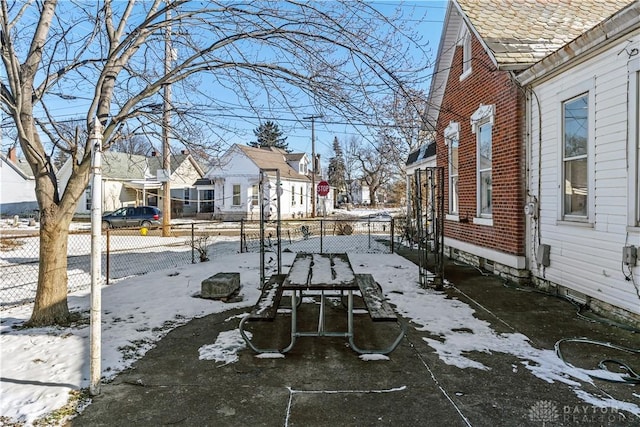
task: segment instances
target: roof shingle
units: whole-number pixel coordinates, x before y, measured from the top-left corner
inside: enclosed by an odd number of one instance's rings
[[[634,1],[635,0],[456,0],[459,8],[469,20],[489,50],[493,52],[494,57],[501,68],[523,68],[536,62],[560,48]]]

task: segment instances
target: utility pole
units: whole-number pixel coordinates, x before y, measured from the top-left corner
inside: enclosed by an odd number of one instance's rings
[[[316,190],[315,181],[316,171],[315,144],[315,137],[314,124],[316,118],[321,118],[323,115],[313,115],[302,118],[306,120],[311,120],[311,126],[312,156],[312,164],[313,172],[311,178],[311,191],[312,211],[311,215],[314,219],[316,215]]]
[[[101,366],[101,249],[102,238],[101,231],[102,203],[102,168],[101,164],[102,144],[102,124],[95,117],[90,135],[90,141],[92,153],[91,199],[91,270],[90,319],[90,380],[89,391],[91,396],[97,396],[100,392]]]
[[[164,96],[162,126],[163,152],[163,169],[165,173],[163,177],[163,220],[162,237],[170,237],[171,205],[170,182],[169,178],[171,174],[170,169],[170,152],[169,135],[171,99],[171,85],[168,83],[164,85]],[[165,76],[169,74],[171,67],[172,55],[171,36],[172,32],[171,25],[167,24],[165,32],[165,49],[164,70]],[[167,23],[171,21],[171,13],[167,1],[166,19]]]

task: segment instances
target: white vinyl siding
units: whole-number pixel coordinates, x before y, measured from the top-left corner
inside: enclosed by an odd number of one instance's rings
[[[630,67],[633,61],[623,52],[630,39],[640,43],[640,34],[636,33],[565,70],[533,86],[536,96],[531,96],[528,108],[530,132],[528,168],[529,174],[528,193],[536,198],[539,208],[538,217],[532,220],[528,238],[531,250],[526,256],[534,260],[538,242],[551,246],[550,265],[544,269],[532,262],[532,274],[540,279],[559,285],[563,295],[570,295],[576,298],[594,298],[640,315],[640,299],[633,284],[625,279],[621,267],[622,247],[626,244],[638,245],[640,241],[639,167],[638,110],[640,59],[635,68]],[[568,103],[586,96],[587,101],[586,185],[580,185],[587,196],[584,211],[570,209],[566,202],[565,164],[584,155],[566,156],[564,150],[564,106]],[[640,264],[632,268],[635,278],[640,277]]]

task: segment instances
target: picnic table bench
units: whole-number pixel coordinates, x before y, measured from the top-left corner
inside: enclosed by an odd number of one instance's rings
[[[372,274],[356,274],[356,280],[358,284],[362,298],[366,306],[372,321],[397,321],[397,315],[382,293],[382,289],[378,283],[373,278]]]
[[[299,253],[296,258],[288,274],[272,275],[269,280],[263,287],[260,297],[248,315],[240,321],[240,333],[247,343],[256,353],[272,353],[277,352],[286,353],[292,349],[298,337],[318,337],[327,336],[347,338],[352,349],[361,354],[387,354],[395,349],[404,336],[405,328],[384,296],[381,287],[375,281],[371,274],[355,274],[346,254],[313,254]],[[245,328],[247,322],[256,321],[275,320],[284,291],[291,292],[291,342],[282,350],[258,348],[247,335]],[[389,347],[380,349],[363,349],[355,345],[353,319],[354,313],[353,292],[359,292],[372,322],[398,322],[402,330]],[[326,331],[325,326],[325,291],[334,291],[347,292],[347,331]],[[298,306],[298,292],[302,300],[303,292],[320,291],[320,311],[317,331],[299,331],[298,326],[297,312]]]

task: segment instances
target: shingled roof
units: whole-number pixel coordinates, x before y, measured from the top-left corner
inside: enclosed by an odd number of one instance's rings
[[[448,4],[436,60],[434,76],[432,80],[429,95],[429,104],[425,115],[427,130],[434,130],[456,47],[460,43],[461,26],[466,25],[478,39],[493,62],[497,69],[520,71],[527,69],[618,12],[638,0],[452,0]]]
[[[466,22],[471,25],[475,32],[493,56],[498,67],[504,69],[523,69],[552,53],[633,2],[634,0],[464,0],[458,0],[454,2],[463,14]]]
[[[291,159],[296,153],[286,153],[285,151],[273,148],[258,148],[237,144],[236,146],[261,169],[278,169],[280,172],[281,178],[304,180],[310,180],[307,176],[299,173],[288,164],[287,160]]]

